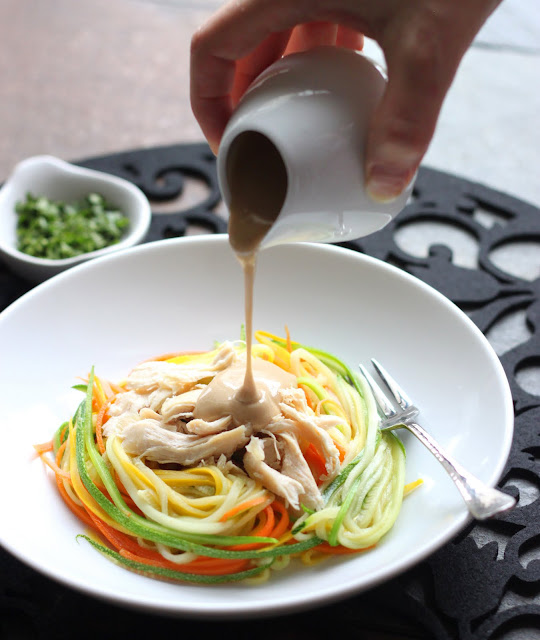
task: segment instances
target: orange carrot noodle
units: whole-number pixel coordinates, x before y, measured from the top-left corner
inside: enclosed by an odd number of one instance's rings
[[[266,496],[260,496],[247,501],[243,503],[237,505],[225,513],[221,516],[220,521],[224,522],[232,517],[233,517],[241,512],[261,504],[269,501],[269,498]]]

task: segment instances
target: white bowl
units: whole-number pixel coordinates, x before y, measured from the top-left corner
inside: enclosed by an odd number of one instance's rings
[[[17,164],[9,178],[0,190],[0,256],[11,270],[31,282],[40,282],[66,269],[84,261],[136,245],[144,239],[151,221],[150,203],[139,188],[127,181],[109,174],[76,166],[51,156],[42,155],[29,158]],[[129,228],[120,242],[102,249],[71,258],[57,260],[37,258],[18,251],[16,233],[17,215],[15,211],[16,202],[25,201],[27,193],[51,199],[72,202],[78,201],[91,192],[98,193],[124,213],[130,220]]]
[[[228,245],[226,235],[162,240],[83,264],[36,287],[0,314],[0,424],[4,425],[2,446],[5,453],[0,469],[0,484],[3,488],[0,545],[41,572],[85,593],[131,607],[184,616],[258,616],[311,607],[359,592],[401,573],[442,546],[470,521],[459,492],[434,457],[408,433],[399,433],[407,451],[406,483],[422,477],[424,484],[405,499],[395,526],[375,548],[357,556],[329,560],[313,568],[297,564],[275,574],[264,584],[195,585],[166,583],[129,572],[107,560],[86,543],[75,538],[86,529],[65,506],[57,492],[52,475],[38,459],[32,459],[33,444],[50,440],[54,430],[73,413],[82,395],[71,388],[94,364],[98,375],[118,381],[140,360],[172,351],[210,349],[216,340],[238,339],[244,319],[242,270]],[[513,406],[508,384],[497,355],[473,322],[445,297],[414,277],[383,262],[346,249],[328,245],[297,244],[271,248],[261,253],[255,284],[254,327],[282,335],[287,324],[293,340],[331,352],[354,368],[374,357],[387,367],[421,409],[419,420],[453,456],[485,482],[494,486],[503,472],[513,435]],[[91,299],[92,292],[99,292],[99,300]]]

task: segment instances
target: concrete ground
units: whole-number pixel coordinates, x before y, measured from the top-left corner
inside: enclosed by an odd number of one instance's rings
[[[191,34],[221,2],[213,0],[1,0],[0,13],[0,181],[6,178],[15,163],[30,155],[48,153],[70,160],[140,147],[196,141],[204,139],[189,107],[189,45]],[[425,160],[426,164],[490,185],[540,206],[540,182],[538,175],[540,136],[540,9],[537,0],[506,0],[487,24],[464,59],[442,111],[438,129]]]

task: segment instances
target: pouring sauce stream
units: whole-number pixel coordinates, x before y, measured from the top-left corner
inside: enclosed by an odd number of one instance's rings
[[[237,400],[245,404],[255,404],[262,396],[257,387],[252,365],[253,301],[254,284],[258,251],[262,241],[281,211],[287,192],[288,182],[286,169],[280,154],[271,141],[263,134],[253,131],[246,131],[239,135],[230,146],[227,162],[227,178],[231,194],[229,226],[229,241],[242,266],[244,274],[246,352],[246,370],[243,383],[237,393]]]
[[[224,415],[231,415],[235,426],[250,423],[254,428],[263,429],[279,412],[278,395],[281,388],[297,387],[296,377],[270,362],[257,358],[254,363],[252,355],[253,315],[253,296],[257,257],[261,242],[281,211],[287,190],[287,174],[282,158],[273,144],[260,133],[249,131],[241,134],[231,143],[227,164],[227,177],[231,192],[229,227],[229,241],[243,269],[244,275],[245,308],[246,364],[239,362],[217,374],[199,397],[194,413],[195,417],[207,420],[214,420]]]

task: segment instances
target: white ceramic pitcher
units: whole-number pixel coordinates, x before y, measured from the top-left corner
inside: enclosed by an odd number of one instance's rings
[[[320,47],[312,50],[284,57],[265,70],[252,84],[236,108],[223,135],[217,159],[218,176],[225,205],[230,206],[231,196],[227,176],[227,164],[231,145],[240,134],[251,131],[263,134],[277,148],[285,167],[288,181],[286,195],[278,216],[261,243],[261,248],[294,241],[337,242],[358,238],[379,230],[404,208],[412,188],[412,184],[395,200],[389,203],[375,202],[367,195],[364,184],[364,147],[371,115],[384,90],[385,78],[380,69],[360,53],[336,47]]]

